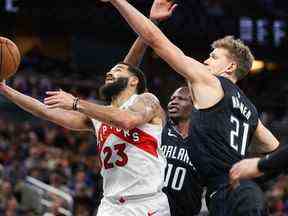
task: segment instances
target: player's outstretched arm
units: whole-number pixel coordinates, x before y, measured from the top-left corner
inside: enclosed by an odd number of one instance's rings
[[[251,158],[249,159],[245,159],[233,165],[233,166],[230,170],[229,177],[230,175],[230,183],[233,185],[237,184],[238,181],[244,179],[250,179],[258,177],[264,174],[258,170],[258,164],[260,160],[260,158]]]
[[[135,8],[125,0],[109,0],[114,5],[129,24],[143,39],[150,47],[176,71],[192,83],[191,84],[193,91],[193,101],[198,108],[206,108],[213,105],[223,97],[223,91],[217,78],[212,75],[211,74],[207,66],[194,59],[187,56],[177,47],[172,43],[168,39],[161,31],[161,30]],[[170,0],[155,0],[155,4],[161,4]],[[206,95],[208,91],[210,95]]]
[[[284,147],[280,148],[276,151],[262,158],[257,158],[245,159],[239,162],[234,165],[233,166],[230,171],[230,178],[232,183],[233,183],[241,179],[249,179],[254,178],[260,176],[264,173],[278,171],[283,171],[288,168],[288,146],[282,146]]]
[[[56,109],[52,110],[48,109],[44,104],[37,100],[29,96],[25,95],[10,87],[6,85],[4,81],[0,83],[0,93],[8,99],[26,111],[37,117],[47,120],[64,127],[73,130],[89,130],[93,131],[92,123],[90,119],[84,115],[80,113],[73,111],[69,111],[61,109]]]
[[[177,5],[175,3],[174,5],[172,1],[166,1],[161,4],[156,4],[156,1],[152,6],[150,12],[150,20],[155,24],[156,24],[167,19],[171,16]],[[143,39],[139,36],[134,43],[130,49],[124,60],[124,63],[127,63],[134,66],[139,67],[145,52],[147,48],[147,45],[145,44]]]
[[[187,67],[183,66],[189,62],[190,64],[190,59],[179,49],[173,44],[167,38],[156,25],[147,18],[125,0],[111,0],[110,2],[116,7],[121,14],[126,20],[133,29],[136,32],[142,37],[144,41],[156,51],[156,53],[178,72],[188,79],[196,79],[200,78],[189,71],[193,69],[187,71]],[[195,63],[199,67],[197,71],[202,70],[207,70],[205,66],[199,62],[195,61]],[[167,0],[161,0],[165,2]]]
[[[251,148],[251,153],[254,154],[258,155],[261,154],[267,154],[272,152],[276,150],[279,146],[279,142],[276,137],[272,134],[270,130],[269,130],[264,126],[260,120],[259,119],[258,124],[253,136]]]
[[[44,103],[50,109],[55,109],[59,108],[69,110],[73,108],[72,104],[74,104],[75,109],[89,117],[114,126],[126,129],[132,129],[138,126],[149,122],[159,116],[159,122],[155,123],[163,123],[161,118],[162,110],[159,102],[157,98],[153,95],[149,93],[145,93],[138,96],[134,104],[127,110],[120,109],[115,107],[99,105],[85,100],[79,100],[72,95],[61,90],[61,93],[53,92],[48,92],[49,97],[45,98]]]

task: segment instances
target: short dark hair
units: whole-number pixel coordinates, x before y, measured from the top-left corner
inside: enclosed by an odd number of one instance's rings
[[[147,91],[147,82],[146,77],[142,70],[139,68],[128,63],[124,62],[120,62],[117,64],[122,64],[128,66],[128,71],[134,75],[138,78],[139,82],[136,89],[138,94],[141,94]]]
[[[187,91],[187,93],[189,96],[191,100],[192,104],[193,104],[192,96],[190,95],[190,91],[189,87],[187,83],[181,85],[177,88],[175,89],[177,90],[173,90],[175,91],[171,94],[173,95],[178,89],[182,89],[182,90],[186,91],[185,94],[186,94]]]

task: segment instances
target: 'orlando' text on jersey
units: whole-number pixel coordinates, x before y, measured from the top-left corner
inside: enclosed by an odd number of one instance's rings
[[[189,151],[192,149],[188,146],[193,145],[187,138],[183,139],[181,135],[177,131],[174,127],[172,122],[169,120],[163,129],[162,136],[162,144],[161,149],[162,149],[167,160],[167,165],[165,175],[163,192],[164,191],[168,196],[172,216],[179,216],[194,215],[198,214],[201,208],[202,187],[200,181],[197,171],[194,166],[189,157]]]

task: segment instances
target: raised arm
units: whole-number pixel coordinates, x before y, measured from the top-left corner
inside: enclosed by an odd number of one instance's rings
[[[29,96],[25,95],[10,87],[5,84],[5,82],[0,82],[0,93],[8,99],[26,111],[37,117],[47,120],[64,127],[72,130],[76,130],[93,131],[92,123],[90,119],[84,115],[80,113],[73,111],[69,111],[61,109],[56,109],[52,110],[47,108],[44,104],[37,100]]]
[[[130,49],[123,62],[138,67],[141,63],[143,57],[147,48],[147,46],[140,37],[138,37]]]
[[[99,105],[90,102],[85,100],[79,100],[79,103],[77,103],[77,110],[81,113],[89,117],[114,126],[126,129],[132,129],[136,127],[145,123],[161,124],[165,123],[163,121],[164,116],[163,115],[162,109],[158,100],[155,96],[149,93],[145,93],[138,96],[133,105],[126,110],[120,109],[116,107]],[[71,103],[72,104],[74,103],[76,98],[72,95],[63,91],[59,94],[56,92],[50,92],[50,97],[45,98],[44,102],[48,107],[48,108],[53,110],[58,108],[70,110],[72,109]]]
[[[157,25],[158,23],[167,19],[171,16],[174,10],[176,9],[177,5],[172,3],[172,1],[168,2],[168,1],[164,2],[160,5],[155,1],[152,6],[150,12],[150,19],[153,23]],[[124,60],[124,62],[134,66],[139,67],[140,64],[146,50],[147,46],[141,37],[138,37],[130,49]]]
[[[168,39],[161,31],[157,26],[142,14],[130,4],[125,0],[111,0],[110,2],[114,5],[125,19],[135,32],[139,34],[148,45],[154,49],[156,53],[168,63],[173,68],[181,74],[187,79],[194,78],[198,79],[198,76],[194,76],[194,74],[189,71],[187,71],[187,67],[182,66],[191,62],[186,60],[190,59],[178,48],[168,40]],[[200,65],[202,70],[206,70],[205,66],[199,62],[195,61],[195,64]]]
[[[114,5],[129,24],[143,39],[149,46],[153,48],[156,53],[163,59],[177,72],[190,81],[193,91],[193,96],[194,105],[199,108],[206,108],[213,105],[223,97],[223,92],[219,80],[211,74],[207,66],[194,59],[187,56],[177,47],[172,43],[168,39],[161,31],[160,29],[125,0],[111,0],[110,2]],[[160,5],[168,0],[155,0]]]

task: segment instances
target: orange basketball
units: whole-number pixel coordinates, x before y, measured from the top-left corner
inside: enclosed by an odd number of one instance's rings
[[[0,80],[7,79],[13,75],[17,70],[20,63],[21,56],[20,55],[19,48],[15,45],[16,44],[9,39],[4,37],[0,37]]]

